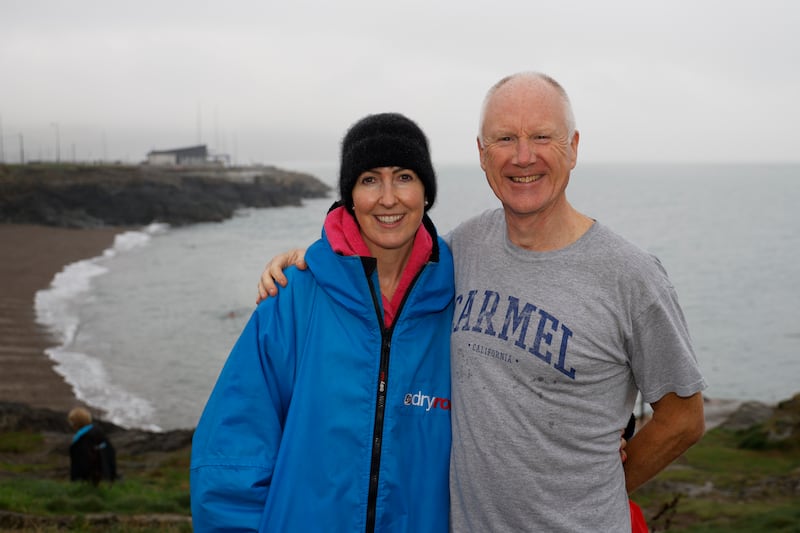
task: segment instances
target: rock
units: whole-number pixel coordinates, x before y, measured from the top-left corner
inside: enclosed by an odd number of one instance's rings
[[[793,398],[778,403],[773,415],[767,422],[765,426],[768,441],[772,443],[782,443],[789,447],[800,447],[800,394],[796,394]]]
[[[73,433],[67,419],[67,413],[62,413],[42,408],[32,408],[25,404],[9,402],[0,402],[0,433],[16,431],[67,433]]]
[[[107,432],[116,449],[132,455],[139,455],[154,452],[170,452],[190,447],[194,430],[183,429],[160,432],[151,432],[140,430],[129,430],[119,428],[112,432]]]
[[[708,431],[722,424],[741,406],[742,402],[738,400],[724,399],[711,399],[704,396],[704,406],[705,428]]]
[[[736,411],[729,415],[727,419],[719,426],[725,429],[736,431],[745,430],[762,423],[769,419],[774,413],[775,408],[760,402],[748,401],[741,404]]]
[[[105,432],[118,452],[133,455],[140,455],[153,452],[170,452],[190,447],[194,430],[185,429],[162,432],[152,432],[135,429],[127,429],[96,418],[93,422]],[[0,433],[22,431],[55,433],[65,435],[65,443],[74,432],[67,421],[67,413],[40,408],[33,408],[25,404],[8,402],[0,402]]]
[[[721,427],[725,429],[737,432],[740,447],[750,449],[795,449],[800,448],[800,393],[789,400],[783,401],[772,407],[759,402],[745,402],[732,414],[728,417]]]
[[[136,226],[159,222],[178,226],[193,223],[225,220],[241,207],[269,207],[300,204],[303,198],[325,197],[330,190],[329,186],[310,175],[268,167],[250,167],[246,169],[206,168],[192,169],[113,165],[30,165],[0,165],[0,222],[38,224],[65,227]]]

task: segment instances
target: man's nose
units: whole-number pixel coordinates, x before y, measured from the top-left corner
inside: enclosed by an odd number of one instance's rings
[[[517,165],[524,166],[534,162],[536,159],[535,151],[531,140],[524,138],[519,138],[516,144],[516,154],[515,161]]]

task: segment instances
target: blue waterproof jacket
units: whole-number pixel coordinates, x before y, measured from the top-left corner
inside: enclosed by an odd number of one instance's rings
[[[202,415],[194,436],[191,465],[191,504],[195,531],[356,532],[447,532],[449,511],[450,395],[449,347],[454,293],[452,255],[426,216],[424,223],[434,238],[432,256],[408,291],[391,328],[383,328],[383,313],[375,259],[335,255],[324,235],[306,251],[307,271],[287,269],[288,286],[259,305],[231,352]]]

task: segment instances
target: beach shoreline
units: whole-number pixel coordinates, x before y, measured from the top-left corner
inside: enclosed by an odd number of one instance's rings
[[[0,345],[0,401],[16,402],[59,411],[68,411],[72,406],[84,404],[77,399],[72,388],[56,370],[54,362],[46,355],[45,350],[58,344],[57,339],[47,329],[36,322],[35,305],[35,292],[49,287],[54,277],[68,264],[98,256],[113,244],[115,236],[128,228],[110,227],[77,229],[21,224],[0,224],[0,254],[4,258],[0,263]]]
[[[56,275],[66,266],[74,262],[99,256],[113,245],[115,236],[131,228],[111,227],[77,229],[21,224],[0,224],[0,254],[4,259],[0,264],[0,366],[0,401],[22,403],[32,407],[66,411],[77,404],[89,407],[98,416],[102,414],[100,406],[88,406],[77,399],[72,388],[55,369],[55,364],[45,353],[46,349],[57,345],[58,341],[47,329],[36,322],[35,295],[37,291],[48,288]],[[741,405],[742,401],[706,398],[705,406],[707,430],[720,424]]]

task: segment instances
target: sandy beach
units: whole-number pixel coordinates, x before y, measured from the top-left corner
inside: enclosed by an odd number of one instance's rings
[[[52,336],[35,322],[34,299],[36,291],[49,286],[53,278],[67,264],[99,255],[112,244],[115,236],[123,228],[70,229],[30,225],[0,224],[0,326],[0,401],[20,402],[33,406],[65,411],[78,403],[71,388],[55,370],[52,362],[43,351],[56,343]]]

